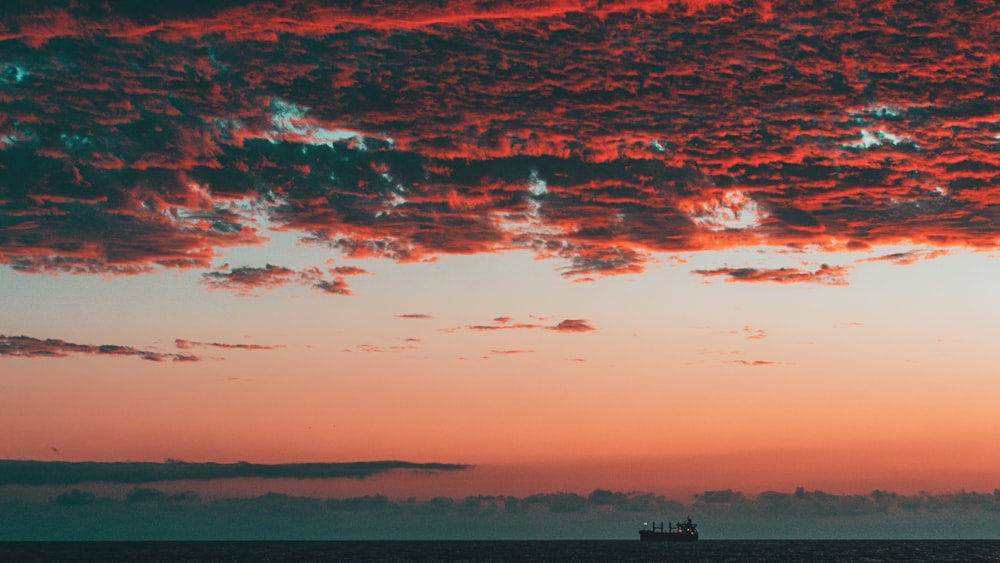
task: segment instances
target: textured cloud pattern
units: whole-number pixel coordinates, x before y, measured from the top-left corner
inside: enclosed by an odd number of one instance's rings
[[[401,262],[432,260],[435,256],[525,249],[560,260],[563,275],[580,278],[642,271],[650,255],[756,245],[853,251],[888,244],[983,248],[995,247],[1000,216],[1000,57],[996,49],[1000,12],[995,3],[979,1],[811,0],[595,3],[552,0],[490,4],[461,1],[439,4],[295,2],[284,6],[243,2],[155,4],[140,8],[124,2],[80,3],[52,0],[5,6],[0,23],[0,262],[23,272],[135,274],[166,268],[209,268],[221,248],[267,244],[267,230],[286,230],[355,258],[385,257]],[[301,280],[324,293],[348,294],[343,273],[234,272],[206,274],[209,286],[229,287],[264,273],[272,285]],[[716,271],[731,281],[836,281],[836,273],[750,271]]]

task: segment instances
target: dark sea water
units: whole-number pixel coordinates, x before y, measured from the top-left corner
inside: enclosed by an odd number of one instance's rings
[[[1000,541],[988,540],[815,540],[811,541],[789,540],[704,540],[690,544],[649,544],[636,541],[300,541],[136,542],[0,542],[0,561],[45,562],[319,562],[518,562],[543,561],[566,562],[586,561],[617,562],[869,562],[1000,562]]]

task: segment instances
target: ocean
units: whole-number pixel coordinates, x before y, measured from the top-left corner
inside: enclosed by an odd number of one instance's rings
[[[621,540],[617,541],[230,541],[52,542],[0,542],[0,562],[100,562],[107,563],[176,562],[429,562],[703,562],[776,563],[835,562],[839,563],[926,562],[1000,562],[1000,540],[704,540],[688,544],[652,543]]]

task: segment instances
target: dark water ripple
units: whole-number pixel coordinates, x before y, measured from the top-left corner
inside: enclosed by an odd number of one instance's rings
[[[1000,562],[1000,540],[758,540],[709,540],[691,544],[647,544],[636,541],[202,541],[178,542],[0,542],[0,561],[35,562],[43,561],[128,563],[165,562],[396,562],[653,562],[705,563],[726,562],[740,563],[825,562],[837,563],[936,562],[974,563],[979,562]]]

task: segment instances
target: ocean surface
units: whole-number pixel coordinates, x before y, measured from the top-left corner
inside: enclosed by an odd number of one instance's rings
[[[635,541],[213,541],[171,542],[0,542],[0,561],[33,562],[289,562],[549,562],[653,562],[860,562],[869,563],[892,562],[1000,562],[1000,540],[757,540],[704,540],[690,544],[652,544]]]

